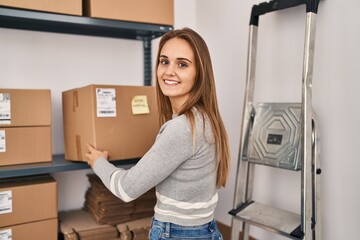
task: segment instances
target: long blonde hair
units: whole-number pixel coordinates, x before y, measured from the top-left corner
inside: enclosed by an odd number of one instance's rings
[[[188,28],[184,28],[182,29],[174,30],[170,31],[163,35],[160,41],[156,62],[156,68],[158,67],[161,50],[166,42],[173,38],[180,38],[186,40],[191,46],[195,56],[196,68],[196,79],[194,85],[191,90],[189,97],[178,113],[180,115],[185,114],[191,124],[193,137],[194,140],[195,118],[192,109],[194,107],[202,114],[203,118],[207,117],[210,121],[214,139],[217,158],[217,187],[225,187],[230,166],[230,158],[228,140],[227,134],[221,117],[218,108],[213,70],[209,51],[205,42],[199,34]],[[169,98],[163,94],[157,80],[156,82],[157,96],[160,115],[160,123],[163,124],[172,118],[172,110]],[[155,79],[159,79],[157,75]]]

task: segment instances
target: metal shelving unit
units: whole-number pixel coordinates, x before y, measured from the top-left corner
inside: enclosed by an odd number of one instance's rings
[[[94,18],[43,12],[4,7],[0,7],[0,28],[6,28],[69,34],[93,36],[117,38],[143,41],[144,53],[144,85],[151,85],[152,77],[151,44],[151,40],[161,36],[168,31],[172,30],[173,26],[132,22]],[[54,155],[52,163],[30,164],[6,166],[0,167],[0,179],[4,178],[34,175],[58,172],[85,169],[90,167],[85,163],[77,162],[73,162],[65,160],[64,155]],[[114,164],[124,168],[128,168],[136,163],[140,159],[129,159],[127,160],[112,161]]]

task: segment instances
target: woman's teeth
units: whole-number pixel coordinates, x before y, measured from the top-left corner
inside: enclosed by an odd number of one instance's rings
[[[165,83],[171,85],[175,85],[180,83],[178,81],[170,80],[164,80]]]

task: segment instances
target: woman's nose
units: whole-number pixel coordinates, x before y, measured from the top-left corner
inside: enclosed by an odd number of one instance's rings
[[[170,76],[174,76],[175,74],[175,66],[173,64],[169,64],[167,68],[166,67],[166,72],[165,73]]]

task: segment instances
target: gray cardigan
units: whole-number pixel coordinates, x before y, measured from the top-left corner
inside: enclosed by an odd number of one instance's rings
[[[98,175],[109,190],[118,197],[126,202],[134,200],[155,186],[156,190],[157,203],[154,209],[155,213],[155,219],[166,222],[170,222],[185,226],[192,226],[204,224],[210,222],[214,217],[214,212],[218,199],[216,184],[216,165],[215,148],[210,123],[205,119],[205,126],[202,116],[198,111],[194,111],[195,115],[195,141],[193,142],[190,123],[185,115],[175,116],[169,121],[164,124],[161,128],[154,144],[151,148],[141,159],[137,164],[130,169],[126,170],[116,167],[103,158],[99,158],[94,165],[94,171]]]

